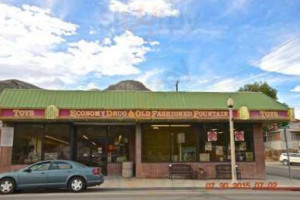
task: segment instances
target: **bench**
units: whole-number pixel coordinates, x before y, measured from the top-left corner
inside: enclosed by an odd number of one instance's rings
[[[173,179],[173,175],[188,175],[190,179],[194,177],[194,173],[192,167],[190,165],[186,164],[170,164],[169,167],[169,178],[172,179]]]
[[[230,179],[232,174],[231,169],[231,165],[225,164],[221,164],[223,165],[218,165],[214,166],[216,167],[216,179]],[[241,180],[241,172],[239,168],[237,166],[236,169],[236,175],[238,180]]]

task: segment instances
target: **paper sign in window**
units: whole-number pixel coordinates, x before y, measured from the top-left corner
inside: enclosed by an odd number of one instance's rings
[[[13,145],[14,129],[13,127],[3,127],[1,130],[1,142],[0,146],[3,147],[12,147]]]

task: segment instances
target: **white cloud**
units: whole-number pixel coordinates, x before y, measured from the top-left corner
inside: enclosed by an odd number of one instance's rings
[[[78,28],[76,24],[69,23],[62,20],[51,15],[51,10],[32,6],[24,5],[20,8],[0,3],[0,68],[1,70],[0,79],[11,78],[17,78],[34,83],[46,88],[53,87],[60,87],[64,84],[73,84],[80,78],[90,73],[105,75],[130,75],[139,73],[138,65],[146,60],[145,56],[151,49],[155,41],[148,42],[128,31],[120,35],[109,38],[105,38],[102,42],[98,41],[90,41],[82,40],[71,43],[65,42],[68,36],[75,35]]]
[[[87,90],[96,89],[98,89],[98,85],[96,83],[90,82],[92,83],[89,83],[86,87]]]
[[[119,0],[110,0],[109,8],[112,12],[127,13],[140,17],[148,15],[150,16],[159,17],[176,17],[180,14],[179,10],[175,9],[171,1],[172,0],[129,0],[125,3]]]
[[[163,90],[164,84],[163,78],[161,76],[164,71],[165,70],[161,69],[154,68],[154,69],[147,71],[142,74],[138,77],[137,76],[136,80],[141,82],[145,84],[148,88],[154,91],[158,91]]]
[[[300,92],[300,85],[297,86],[293,89],[290,91],[295,92]]]
[[[249,2],[249,0],[232,0],[228,1],[228,3],[229,5],[225,13],[228,14],[232,13],[232,12],[241,10],[245,9],[247,5]]]
[[[262,58],[259,62],[258,67],[265,71],[271,72],[275,72],[287,75],[295,75],[299,76],[300,74],[300,40],[299,38],[294,40],[293,40],[286,43],[278,47],[270,53]]]
[[[218,81],[207,87],[207,90],[211,91],[222,92],[233,92],[238,90],[240,83],[236,80],[232,78],[228,78],[220,81]]]
[[[96,31],[95,30],[91,30],[90,29],[89,34],[92,35],[96,34]]]

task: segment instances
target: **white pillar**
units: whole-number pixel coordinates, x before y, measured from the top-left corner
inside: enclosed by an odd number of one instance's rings
[[[236,172],[236,164],[235,147],[234,131],[233,122],[233,109],[231,108],[229,108],[229,116],[230,132],[230,139],[231,155],[231,162],[232,178],[232,182],[236,182],[237,181]]]

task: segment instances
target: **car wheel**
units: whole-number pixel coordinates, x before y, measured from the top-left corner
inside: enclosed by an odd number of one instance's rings
[[[288,165],[289,161],[288,163],[288,160],[283,160],[283,165]]]
[[[86,184],[83,178],[79,177],[76,177],[72,178],[69,182],[69,190],[73,192],[79,192],[83,191],[86,187]]]
[[[15,181],[13,179],[9,178],[5,178],[1,180],[0,181],[0,193],[5,194],[10,194],[14,192],[16,187]]]

